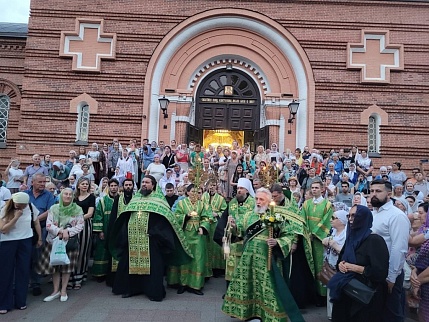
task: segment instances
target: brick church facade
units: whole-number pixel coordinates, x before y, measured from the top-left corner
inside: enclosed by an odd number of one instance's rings
[[[427,128],[429,117],[429,1],[319,1],[209,1],[195,0],[99,1],[73,0],[68,2],[32,0],[29,26],[0,24],[0,168],[4,169],[10,159],[16,157],[27,164],[34,153],[51,154],[53,159],[66,160],[69,150],[93,143],[111,143],[114,136],[127,145],[130,138],[184,142],[194,139],[203,142],[209,134],[240,133],[243,142],[268,145],[277,141],[281,151],[307,146],[325,150],[356,145],[370,151],[376,166],[401,160],[407,170],[429,155]],[[288,105],[299,101],[298,113],[292,117]],[[167,111],[161,112],[159,98],[169,99]]]

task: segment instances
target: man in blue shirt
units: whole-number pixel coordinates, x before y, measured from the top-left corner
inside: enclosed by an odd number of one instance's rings
[[[30,197],[30,201],[39,211],[38,217],[42,230],[42,237],[44,243],[47,235],[46,230],[46,221],[49,209],[55,202],[55,198],[49,191],[45,189],[46,179],[45,174],[41,173],[35,173],[32,178],[32,184],[31,188],[25,191]],[[41,294],[40,281],[40,277],[35,271],[41,252],[41,248],[37,248],[33,245],[32,260],[31,282],[33,290],[33,295],[37,296]]]

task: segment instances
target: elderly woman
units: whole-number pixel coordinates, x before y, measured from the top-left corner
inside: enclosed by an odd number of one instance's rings
[[[367,201],[363,193],[361,192],[356,192],[353,197],[352,205],[361,205],[366,207],[367,205]]]
[[[51,266],[49,262],[52,249],[53,239],[57,237],[67,242],[70,238],[77,235],[83,230],[84,224],[83,209],[73,202],[73,190],[70,188],[65,188],[60,195],[59,204],[55,204],[49,209],[48,214],[46,227],[48,232],[47,241],[41,258],[39,270],[39,274],[53,274],[52,278],[53,282],[53,292],[48,297],[44,298],[44,302],[49,302],[59,298],[62,303],[68,300],[67,290],[67,286],[71,273],[73,272],[77,262],[79,253],[79,246],[74,249],[67,250],[67,255],[71,263],[67,265]]]
[[[371,211],[366,207],[358,205],[351,208],[348,217],[349,219],[345,244],[339,255],[337,266],[338,272],[331,279],[328,284],[331,300],[333,302],[332,321],[354,321],[358,322],[365,321],[381,321],[383,318],[383,309],[387,292],[387,288],[386,279],[388,274],[389,262],[389,252],[383,238],[376,234],[371,234],[371,229],[373,218]],[[357,280],[376,290],[376,292],[368,305],[364,305],[345,294],[342,289],[353,279]]]
[[[51,180],[57,187],[58,188],[63,184],[69,185],[68,184],[68,180],[70,173],[71,169],[66,166],[59,161],[55,161],[53,164],[52,169],[50,172]]]
[[[33,220],[35,229],[38,235],[37,242],[37,248],[42,245],[41,229],[38,219],[39,210],[29,202],[29,195],[23,192],[16,192],[7,202],[0,212],[0,231],[1,235],[0,254],[1,263],[0,268],[0,314],[5,314],[11,309],[16,308],[23,311],[27,308],[26,304],[30,272],[33,232],[31,223]]]
[[[328,237],[324,238],[321,243],[325,246],[325,259],[332,268],[336,268],[336,265],[338,260],[338,256],[345,242],[346,238],[346,234],[347,216],[348,212],[344,210],[339,210],[334,212],[331,219],[331,231]],[[332,316],[332,304],[330,301],[329,292],[328,288],[327,297],[327,315],[330,320]]]

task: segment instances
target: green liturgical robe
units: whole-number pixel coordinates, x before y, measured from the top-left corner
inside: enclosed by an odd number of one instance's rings
[[[240,259],[243,249],[243,242],[241,232],[238,232],[237,238],[240,240],[230,245],[230,254],[226,260],[225,280],[230,281],[238,262]],[[233,217],[238,226],[245,214],[254,210],[255,206],[255,199],[249,195],[242,205],[239,204],[236,198],[232,199],[229,204],[228,215]]]
[[[196,203],[192,203],[188,197],[178,202],[175,214],[178,222],[182,225],[185,238],[190,248],[193,258],[191,262],[178,266],[169,266],[167,274],[167,284],[172,285],[176,285],[187,286],[196,290],[203,288],[205,280],[207,276],[207,263],[208,259],[207,246],[207,238],[210,228],[209,216],[207,215],[206,208],[200,199]],[[202,235],[199,234],[199,228],[203,228],[204,234]],[[187,216],[193,214],[192,218]]]
[[[225,269],[225,262],[221,246],[213,241],[213,237],[217,226],[218,218],[227,208],[227,204],[224,198],[220,195],[216,193],[212,196],[207,192],[202,195],[202,200],[203,204],[207,207],[207,211],[209,218],[210,223],[210,227],[208,243],[208,270],[210,271],[213,269]],[[219,216],[213,216],[214,212]]]
[[[304,202],[301,212],[302,217],[306,220],[310,233],[313,237],[312,242],[312,251],[314,262],[314,266],[313,270],[316,278],[318,273],[320,273],[322,269],[324,258],[324,248],[322,241],[328,234],[331,228],[330,222],[333,212],[333,210],[329,201],[325,199],[317,204],[311,199]],[[320,281],[315,278],[318,295],[326,296],[326,287]]]
[[[93,233],[104,233],[105,236],[107,236],[107,231],[109,223],[111,210],[113,205],[114,199],[107,195],[101,198],[96,208],[94,217],[93,222]],[[108,273],[109,269],[108,265],[110,261],[111,255],[107,249],[106,250],[105,240],[98,239],[95,248],[93,265],[91,270],[92,276],[99,277],[104,276]]]
[[[304,240],[309,243],[311,238],[305,228],[303,221],[282,207],[275,207],[275,212],[282,214],[285,220],[274,232],[274,237],[277,241],[277,245],[272,248],[271,271],[267,269],[269,247],[266,242],[269,237],[269,230],[261,225],[258,214],[252,211],[247,213],[237,224],[237,228],[245,238],[245,242],[242,255],[236,267],[227,291],[222,308],[223,312],[230,316],[243,320],[258,317],[265,322],[304,321],[283,277],[284,273],[289,271],[287,267],[283,267],[284,261],[288,256],[297,234],[302,235]]]

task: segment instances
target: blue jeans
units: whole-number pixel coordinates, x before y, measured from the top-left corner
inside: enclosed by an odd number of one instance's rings
[[[384,314],[383,321],[388,322],[403,322],[405,319],[405,292],[403,288],[404,276],[403,270],[400,275],[397,276],[395,283],[393,287],[392,292],[387,294],[386,302],[384,310]]]

